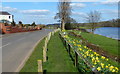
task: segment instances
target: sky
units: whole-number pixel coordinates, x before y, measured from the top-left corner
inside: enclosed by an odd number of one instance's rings
[[[56,19],[54,19],[54,17],[58,11],[57,8],[57,6],[58,2],[2,2],[2,4],[0,4],[0,11],[6,11],[13,15],[14,15],[14,19],[17,24],[20,20],[21,21],[25,24],[32,24],[30,23],[35,22],[37,24],[49,24],[58,23]],[[72,7],[72,13],[71,17],[75,19],[78,23],[81,23],[86,22],[85,17],[86,15],[87,17],[87,13],[88,13],[95,10],[100,12],[101,14],[101,21],[104,21],[118,18],[118,2],[111,2],[107,1],[95,2],[90,1],[88,2],[71,2],[70,6]]]

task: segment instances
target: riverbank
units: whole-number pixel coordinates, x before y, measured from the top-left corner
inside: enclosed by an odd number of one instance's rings
[[[116,70],[117,68],[116,73],[117,71],[118,73],[118,69],[120,66],[118,65],[119,63],[118,61],[113,59],[113,58],[108,56],[108,54],[104,53],[103,49],[100,49],[98,52],[99,47],[102,45],[98,44],[100,45],[93,44],[95,43],[90,43],[88,39],[84,38],[82,32],[80,31],[76,31],[72,30],[70,31],[64,31],[62,34],[62,36],[67,43],[71,45],[70,46],[76,51],[76,55],[77,53],[80,57],[81,55],[81,57],[85,64],[86,62],[87,64],[87,65],[85,69],[85,72],[88,72],[89,70],[88,68],[86,71],[87,66],[88,67],[92,67],[97,68],[98,71],[101,72],[105,72],[103,73],[108,72],[116,72],[114,71],[113,70],[115,69],[109,69],[108,66],[110,67],[112,66],[116,66]],[[103,39],[103,40],[100,41],[101,42],[103,42],[104,44],[104,40],[105,42],[106,45],[108,44],[106,44],[108,41],[108,43],[111,41],[107,40],[106,41],[105,40],[104,39],[100,37],[97,39],[98,37],[93,36],[95,35],[90,35],[90,36],[88,35],[92,33],[88,33],[84,36],[89,38],[94,40],[91,40],[95,42],[96,40],[96,43],[99,43],[99,40],[99,39]],[[107,50],[112,52],[115,50],[111,48]],[[82,68],[85,66],[83,63]],[[114,46],[109,45],[109,46],[114,47]],[[90,70],[92,69],[93,72],[93,70],[94,69],[90,68]],[[116,48],[115,52],[117,50]],[[111,44],[113,43],[109,43]],[[112,56],[111,54],[110,56]],[[71,49],[70,50],[71,52]]]
[[[83,32],[81,32],[80,35],[87,40],[88,40],[88,42],[92,43],[99,46],[99,47],[103,48],[103,50],[111,54],[112,55],[116,56],[120,55],[120,53],[118,53],[118,48],[120,48],[119,43],[120,45],[120,42],[117,40],[103,36],[101,35],[89,33]],[[76,31],[78,33],[81,31]]]
[[[120,41],[119,33],[120,27],[97,27],[94,32],[94,34],[96,34],[108,37],[109,38],[110,38]],[[91,32],[90,28],[84,27],[80,28],[83,29],[87,30],[85,31]]]

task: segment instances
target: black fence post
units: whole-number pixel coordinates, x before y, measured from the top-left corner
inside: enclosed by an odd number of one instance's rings
[[[68,52],[70,56],[70,45],[68,43]]]
[[[75,67],[77,67],[78,61],[78,55],[76,51],[75,52]]]

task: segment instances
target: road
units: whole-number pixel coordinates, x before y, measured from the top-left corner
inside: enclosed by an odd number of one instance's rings
[[[31,32],[17,33],[5,35],[2,37],[2,46],[0,48],[2,48],[2,72],[14,72],[18,71],[21,66],[22,63],[25,63],[23,62],[28,56],[28,54],[29,56],[31,51],[32,53],[33,49],[33,48],[39,40],[46,36],[49,32],[54,31],[49,29],[44,30],[46,29],[38,31]]]

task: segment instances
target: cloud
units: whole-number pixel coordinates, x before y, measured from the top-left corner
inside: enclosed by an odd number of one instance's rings
[[[81,3],[72,3],[69,5],[73,8],[82,8],[86,6],[85,4]]]
[[[0,11],[4,11],[13,12],[18,12],[18,9],[16,8],[8,7],[4,7],[0,6]]]
[[[60,0],[4,0],[1,2],[58,2]],[[101,2],[106,0],[70,0],[73,2]],[[120,0],[109,0],[109,1],[114,2],[118,1],[117,2]]]
[[[21,10],[20,12],[24,14],[33,15],[47,15],[51,12],[48,10]]]
[[[108,9],[100,9],[99,11],[103,13],[112,14],[118,14],[118,10]]]
[[[20,15],[20,13],[28,15],[40,16],[44,16],[49,14],[51,12],[48,10],[43,10],[45,9],[39,10],[20,10],[16,8],[10,7],[9,6],[5,7],[0,6],[0,11],[6,11],[12,13],[19,13]]]
[[[3,2],[58,2],[60,0],[3,0]],[[101,0],[70,0],[73,2],[94,2],[99,1]]]
[[[119,2],[119,0],[104,0],[106,1],[102,1],[105,2]]]
[[[108,9],[100,9],[99,11],[102,13],[100,14],[105,16],[104,17],[106,16],[112,18],[118,18],[118,10]]]
[[[15,13],[18,12],[16,13],[21,13],[29,15],[40,16],[38,15],[43,16],[49,14],[51,12],[48,10],[19,10],[19,9],[7,6],[5,7],[0,6],[0,11],[15,12]]]
[[[93,3],[96,5],[100,4],[104,5],[113,6],[117,6],[119,1],[120,0],[104,0],[104,1]]]
[[[80,12],[72,12],[72,16],[73,16],[77,17],[75,16],[80,17],[85,17],[86,15],[86,13]]]

